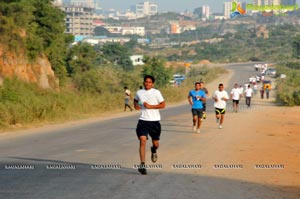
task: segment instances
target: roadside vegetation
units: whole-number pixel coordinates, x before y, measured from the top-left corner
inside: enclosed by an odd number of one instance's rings
[[[49,60],[60,83],[59,90],[48,90],[42,89],[33,84],[23,82],[15,78],[11,79],[5,79],[0,89],[0,128],[7,128],[34,123],[69,120],[88,117],[92,115],[98,115],[106,111],[122,111],[124,104],[124,86],[128,87],[134,94],[142,84],[144,74],[150,74],[156,76],[156,87],[161,90],[168,103],[178,102],[186,99],[187,93],[193,86],[195,81],[203,80],[208,83],[226,70],[212,66],[206,66],[190,69],[189,73],[185,73],[185,66],[165,68],[165,62],[173,60],[183,62],[188,59],[196,63],[201,60],[206,59],[212,62],[227,62],[265,60],[270,61],[287,60],[293,57],[300,57],[300,39],[297,35],[300,30],[299,26],[282,25],[276,26],[269,26],[270,37],[266,39],[256,37],[254,29],[236,25],[237,33],[228,33],[221,35],[219,31],[226,25],[222,21],[218,27],[210,26],[181,34],[170,36],[170,41],[189,41],[189,38],[207,39],[220,38],[220,42],[212,43],[206,42],[198,44],[178,46],[160,49],[151,49],[146,46],[139,45],[136,40],[138,36],[133,36],[131,41],[123,45],[114,43],[93,46],[83,43],[72,46],[73,36],[64,34],[64,12],[52,6],[50,0],[6,0],[0,2],[0,44],[3,52],[11,51],[25,54],[29,60],[33,61],[40,56],[46,56]],[[285,67],[279,68],[280,73],[286,73],[287,77],[278,88],[279,93],[278,100],[282,104],[291,106],[299,104],[299,70],[288,68],[288,63]],[[133,66],[129,56],[142,51],[144,55],[145,66]],[[187,79],[178,87],[174,87],[169,83],[174,73],[186,74]],[[298,67],[300,61],[296,60],[294,65]]]
[[[282,78],[278,77],[277,84],[277,92],[276,101],[280,104],[286,106],[300,106],[300,66],[299,62],[295,62],[297,63],[289,63],[285,65],[278,66],[277,69],[280,75],[281,74],[285,74],[287,78]]]

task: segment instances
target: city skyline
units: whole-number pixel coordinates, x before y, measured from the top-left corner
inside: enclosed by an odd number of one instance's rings
[[[158,4],[158,8],[159,12],[173,11],[177,12],[181,12],[188,11],[193,12],[194,8],[200,7],[204,5],[209,5],[211,9],[211,11],[215,13],[218,12],[223,12],[223,8],[224,2],[229,2],[232,0],[188,0],[182,1],[176,0],[178,1],[170,0],[148,0],[151,2]],[[97,3],[99,3],[100,7],[104,9],[113,9],[125,11],[130,9],[130,7],[144,1],[142,0],[127,0],[121,3],[120,4],[120,0],[112,0],[108,1],[104,0],[96,0]],[[254,1],[252,0],[243,0],[237,2],[242,2],[251,3]],[[300,0],[296,0],[298,5],[300,4]]]

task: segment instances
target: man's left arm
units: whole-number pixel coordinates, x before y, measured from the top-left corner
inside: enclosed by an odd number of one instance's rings
[[[151,105],[146,102],[143,103],[144,107],[148,109],[161,109],[165,108],[165,101],[160,102],[159,104],[155,105]]]

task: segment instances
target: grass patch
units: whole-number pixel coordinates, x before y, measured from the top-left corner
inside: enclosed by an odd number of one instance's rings
[[[5,79],[0,89],[0,129],[8,129],[14,126],[27,126],[32,124],[65,121],[84,118],[106,112],[119,110],[123,110],[124,103],[123,86],[127,84],[134,95],[138,89],[142,82],[142,78],[138,74],[129,76],[135,80],[129,81],[126,75],[126,81],[121,79],[122,74],[110,75],[111,82],[103,82],[107,88],[98,85],[101,91],[93,90],[93,92],[80,91],[74,86],[65,87],[58,91],[41,89],[36,84],[30,83],[26,83],[17,79]],[[195,80],[201,79],[207,83],[214,79],[220,74],[225,72],[224,69],[216,67],[201,67],[196,69],[188,75],[186,80],[182,83],[180,87],[171,87],[159,88],[163,94],[167,103],[174,103],[182,101],[187,97],[188,93],[193,86]],[[105,71],[100,75],[105,75]]]

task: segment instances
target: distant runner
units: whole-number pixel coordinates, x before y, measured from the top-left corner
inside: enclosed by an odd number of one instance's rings
[[[228,94],[224,89],[224,85],[221,83],[220,82],[218,89],[219,90],[216,90],[212,96],[212,97],[215,102],[214,104],[216,116],[216,122],[219,123],[219,129],[222,129],[222,125],[224,120],[225,111],[226,107],[226,102],[229,98]]]
[[[238,86],[237,82],[234,86],[235,87],[231,90],[230,97],[232,99],[233,105],[233,112],[238,112],[239,108],[239,102],[241,95],[242,95],[241,90]]]
[[[192,107],[191,112],[192,110],[193,120],[193,132],[201,133],[200,132],[201,121],[203,114],[203,102],[207,101],[206,100],[206,95],[204,91],[204,90],[201,89],[203,85],[202,83],[198,82],[196,82],[195,85],[195,89],[190,91],[188,95],[188,99],[189,103]]]
[[[154,88],[155,78],[152,76],[148,75],[144,77],[144,89],[138,91],[134,99],[134,106],[136,110],[141,110],[141,115],[138,122],[136,130],[137,136],[140,142],[139,149],[140,159],[141,163],[138,170],[141,174],[146,175],[147,173],[145,162],[146,146],[148,135],[152,138],[151,157],[152,162],[157,162],[157,150],[159,146],[159,143],[161,131],[161,127],[160,123],[161,117],[158,109],[165,108],[165,102],[163,97],[160,91]]]
[[[251,105],[251,98],[253,95],[253,91],[251,87],[250,86],[249,84],[248,87],[245,91],[246,103],[246,104],[248,107],[249,109]]]

